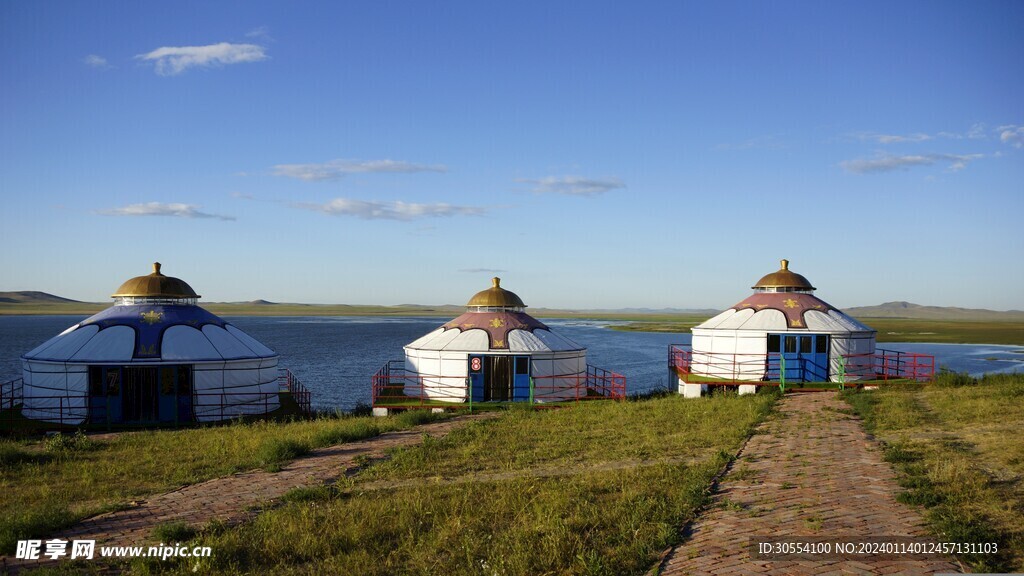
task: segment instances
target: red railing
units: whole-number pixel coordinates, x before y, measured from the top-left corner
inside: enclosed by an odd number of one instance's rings
[[[600,399],[624,399],[626,394],[626,379],[623,375],[588,365],[586,373],[562,375],[536,376],[530,377],[528,386],[510,386],[504,398],[490,398],[482,401],[479,395],[474,400],[469,377],[434,375],[406,371],[401,360],[393,360],[388,362],[371,377],[372,406],[383,408],[434,408],[439,407],[472,408],[473,404],[524,401],[542,405],[546,403]]]
[[[935,358],[931,355],[918,354],[882,349],[877,349],[875,354],[844,355],[846,374],[869,374],[871,380],[913,380],[921,382],[933,381],[935,373]]]
[[[934,378],[935,356],[879,349],[873,354],[842,355],[837,358],[829,358],[827,367],[814,364],[811,359],[803,357],[785,358],[779,353],[716,353],[697,351],[678,345],[670,345],[668,349],[668,367],[683,379],[692,378],[692,383],[726,386],[744,385],[767,386],[778,386],[783,382],[831,381],[840,384],[881,380],[903,380],[930,381]]]
[[[313,413],[311,405],[311,394],[301,382],[287,368],[280,368],[278,380],[281,391],[290,393],[292,397],[298,405],[300,410],[303,415],[309,416]]]

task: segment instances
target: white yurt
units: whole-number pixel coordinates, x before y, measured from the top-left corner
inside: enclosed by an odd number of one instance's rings
[[[624,396],[625,378],[587,366],[585,347],[557,333],[524,311],[526,306],[517,294],[500,287],[500,278],[494,277],[490,288],[477,293],[469,300],[465,313],[404,347],[404,395],[408,397],[455,403],[476,402],[533,401],[539,402],[571,400],[592,396]],[[621,384],[621,395],[615,386]]]
[[[787,382],[818,382],[837,381],[842,370],[846,379],[857,379],[860,375],[848,372],[844,355],[875,353],[876,331],[845,314],[813,294],[816,289],[805,277],[790,270],[788,260],[782,260],[780,269],[761,278],[753,287],[754,293],[737,304],[693,328],[689,373],[698,376],[740,381],[779,380],[783,375]],[[699,394],[700,384],[690,383],[691,388],[683,389],[685,383],[680,377],[680,391],[689,396]],[[743,392],[753,391],[748,386]]]
[[[23,414],[26,418],[73,425],[86,424],[137,425],[188,422],[208,422],[273,411],[278,408],[278,357],[275,352],[232,325],[197,305],[198,296],[185,281],[161,274],[159,263],[155,263],[153,273],[125,281],[113,296],[115,305],[74,325],[21,357],[23,366]]]

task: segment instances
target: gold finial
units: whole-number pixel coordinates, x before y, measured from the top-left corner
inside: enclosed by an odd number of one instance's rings
[[[156,275],[161,275],[161,264],[158,262],[154,262],[153,265],[153,274]]]
[[[500,278],[498,277],[493,277],[492,280],[492,284],[493,288],[500,288]]]
[[[788,266],[789,262],[787,259],[782,259],[780,262],[782,271],[783,270],[788,270]]]

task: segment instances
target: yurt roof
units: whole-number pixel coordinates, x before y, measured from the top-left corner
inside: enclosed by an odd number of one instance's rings
[[[157,261],[153,266],[153,272],[148,275],[134,277],[124,282],[112,296],[116,298],[121,297],[144,297],[178,299],[200,298],[187,283],[180,279],[163,275],[160,271],[162,265]]]
[[[569,339],[554,333],[544,324],[521,310],[525,305],[516,294],[500,287],[500,278],[494,277],[492,288],[476,293],[467,304],[469,310],[430,333],[407,345],[405,349],[481,352],[495,351],[502,352],[580,351],[586,349]]]
[[[856,332],[875,332],[871,328],[850,317],[810,292],[815,289],[805,277],[788,270],[788,260],[782,260],[780,270],[765,276],[753,287],[757,291],[740,302],[710,319],[698,325],[694,329],[774,331],[783,332],[794,330],[803,330],[833,333]],[[802,291],[761,291],[760,288],[789,288]]]
[[[276,357],[276,353],[244,332],[215,315],[192,303],[136,303],[115,305],[78,323],[22,356],[24,360],[51,362],[94,363],[122,363],[143,362],[152,363],[213,362],[231,360],[251,360]],[[159,263],[154,263],[154,272],[147,276],[136,277],[122,284],[114,297],[151,297],[163,300],[183,300],[199,298],[190,286],[182,280],[161,275]]]
[[[494,277],[492,280],[492,287],[477,293],[471,298],[467,304],[468,307],[512,307],[525,308],[526,306],[517,294],[500,287],[500,277]]]
[[[26,360],[80,363],[130,363],[134,362],[181,363],[272,358],[276,353],[241,330],[213,314],[197,306],[163,305],[122,305],[109,308],[73,326],[22,356]]]
[[[753,289],[766,288],[788,288],[802,290],[816,290],[807,279],[802,275],[792,272],[788,267],[790,261],[783,259],[779,270],[764,276],[752,287]]]

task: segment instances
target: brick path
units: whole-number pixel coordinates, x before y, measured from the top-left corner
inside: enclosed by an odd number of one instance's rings
[[[375,437],[314,450],[309,455],[295,460],[275,473],[256,470],[210,480],[151,497],[130,508],[93,517],[50,537],[63,539],[96,540],[97,545],[147,546],[152,544],[152,530],[159,525],[172,522],[184,522],[199,529],[214,519],[231,525],[250,517],[255,507],[274,499],[297,487],[319,485],[336,480],[359,465],[355,462],[357,457],[381,458],[391,448],[418,444],[426,432],[438,438],[469,421],[496,417],[498,412],[487,412],[461,416],[400,431],[388,432]],[[51,564],[51,561],[25,561],[0,555],[0,573]]]
[[[690,528],[687,540],[669,552],[660,565],[660,575],[830,574],[933,574],[937,572],[961,572],[960,566],[942,559],[923,559],[912,561],[872,560],[808,560],[760,561],[752,559],[747,544],[751,536],[824,538],[850,540],[872,536],[900,536],[929,537],[919,512],[894,500],[899,489],[890,465],[882,460],[880,448],[865,434],[858,419],[837,411],[849,407],[833,393],[789,394],[778,404],[780,415],[763,424],[742,450],[740,457],[721,481],[709,507]]]

